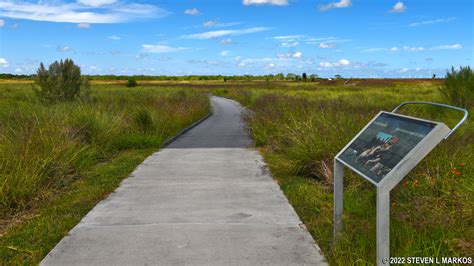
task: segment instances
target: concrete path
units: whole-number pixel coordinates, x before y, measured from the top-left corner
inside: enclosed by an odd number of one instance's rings
[[[105,200],[99,203],[42,261],[41,265],[326,265],[319,249],[284,196],[277,183],[273,181],[260,155],[254,150],[246,148],[251,141],[241,119],[242,107],[234,101],[212,96],[214,114],[206,120],[165,148],[146,159],[129,177],[123,181],[118,189]]]

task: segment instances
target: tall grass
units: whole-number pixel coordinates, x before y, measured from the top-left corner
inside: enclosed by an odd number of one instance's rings
[[[332,159],[376,113],[382,110],[390,111],[402,101],[424,100],[443,102],[436,85],[415,83],[386,86],[295,86],[284,89],[267,89],[263,86],[259,88],[215,90],[216,94],[240,100],[248,106],[251,111],[248,120],[256,145],[260,148],[272,171],[292,204],[328,258],[332,265],[364,264],[375,264],[375,188],[362,178],[346,169],[344,229],[343,236],[336,244],[332,237]],[[408,175],[391,193],[391,256],[407,257],[412,256],[472,256],[474,252],[474,166],[474,123],[470,120],[447,141],[443,142]],[[462,114],[433,107],[407,107],[403,113],[443,122],[453,127]]]
[[[95,87],[90,100],[52,104],[44,104],[36,100],[29,86],[14,84],[0,84],[0,163],[0,220],[8,220],[19,213],[32,209],[46,199],[66,188],[84,175],[90,167],[98,163],[105,162],[123,150],[153,148],[158,149],[163,141],[177,133],[182,128],[203,116],[210,110],[207,95],[192,90],[140,88],[129,89],[110,86]]]

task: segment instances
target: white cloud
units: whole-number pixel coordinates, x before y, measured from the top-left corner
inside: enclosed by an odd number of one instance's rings
[[[153,53],[167,53],[180,51],[189,49],[190,48],[182,47],[173,47],[165,45],[155,45],[143,44],[142,47],[144,52]]]
[[[117,2],[117,0],[78,0],[77,2],[88,6],[97,7],[107,5],[109,5]]]
[[[229,55],[231,53],[229,51],[223,50],[225,51],[221,51],[220,54],[221,56],[225,56],[224,57]]]
[[[232,39],[228,38],[226,39],[221,40],[218,42],[222,45],[228,45],[233,44],[233,43]]]
[[[20,73],[24,71],[20,68],[17,68],[13,71],[16,73]]]
[[[8,61],[6,59],[2,58],[0,58],[0,67],[8,67],[9,65]]]
[[[72,51],[72,48],[68,46],[58,46],[56,50],[59,52],[68,52]]]
[[[116,40],[121,40],[121,37],[114,35],[107,37],[109,39],[114,40],[118,41]]]
[[[434,50],[454,50],[461,49],[464,47],[460,44],[454,44],[450,45],[442,45],[431,48]]]
[[[405,73],[409,71],[409,69],[408,68],[404,68],[399,71],[401,73]]]
[[[203,24],[204,27],[212,27],[217,25],[219,23],[216,21],[205,21]]]
[[[349,60],[345,59],[341,59],[341,60],[334,62],[330,62],[324,61],[320,62],[319,66],[325,68],[335,67],[348,66],[352,64]]]
[[[282,45],[280,46],[288,48],[290,47],[294,47],[298,45],[300,43],[298,42],[284,42],[280,44]]]
[[[443,23],[447,23],[452,21],[456,19],[455,17],[451,17],[451,18],[438,19],[425,21],[417,22],[409,24],[410,27],[414,27],[419,26],[433,24]]]
[[[331,3],[324,5],[320,6],[320,11],[323,12],[328,11],[334,8],[346,8],[352,5],[351,0],[339,0],[341,1]]]
[[[296,52],[292,54],[291,55],[292,58],[301,58],[303,54],[303,53],[299,51]]]
[[[243,3],[245,5],[267,5],[265,4],[272,5],[276,5],[281,6],[288,5],[288,0],[243,0],[242,4]]]
[[[4,26],[5,25],[5,21],[1,19],[0,20],[0,28]]]
[[[334,43],[327,42],[323,42],[319,44],[319,48],[325,49],[329,49],[337,47],[336,46],[336,44]]]
[[[91,25],[90,23],[79,23],[78,25],[77,23],[77,28],[84,29],[88,29],[92,26]]]
[[[222,30],[212,31],[195,34],[184,36],[185,38],[194,39],[209,39],[227,36],[231,36],[247,34],[260,32],[264,31],[269,30],[269,28],[263,27],[256,27],[252,28],[236,30]]]
[[[191,9],[186,9],[184,12],[184,14],[195,16],[199,15],[201,14],[199,10],[197,8],[193,8]]]
[[[426,49],[423,47],[414,47],[404,46],[403,49],[405,51],[415,52],[416,51],[422,51]]]
[[[277,36],[273,37],[273,39],[282,41],[286,41],[294,39],[299,39],[305,37],[305,35],[286,35],[282,36]]]
[[[287,59],[289,58],[298,59],[302,58],[303,54],[302,52],[298,51],[294,52],[286,53],[278,53],[277,56],[278,59]]]
[[[138,19],[167,16],[168,12],[156,6],[147,4],[124,3],[108,0],[89,0],[81,2],[67,3],[60,1],[38,1],[38,3],[5,1],[0,1],[0,16],[18,19],[24,19],[38,21],[60,22],[71,23],[88,23],[92,24],[105,23],[119,23],[126,22]]]
[[[395,13],[401,13],[405,11],[406,9],[406,7],[403,2],[400,1],[398,2],[394,5],[390,11],[390,12]]]

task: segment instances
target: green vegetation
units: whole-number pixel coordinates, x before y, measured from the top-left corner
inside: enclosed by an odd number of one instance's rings
[[[339,243],[333,243],[332,228],[332,180],[333,158],[379,110],[391,110],[403,101],[421,100],[444,102],[436,81],[422,80],[354,80],[348,85],[342,79],[315,85],[310,83],[289,85],[285,87],[268,89],[264,86],[253,86],[249,88],[234,88],[216,89],[215,94],[235,99],[246,105],[251,111],[248,120],[256,145],[260,149],[279,184],[332,265],[375,264],[375,188],[367,181],[348,170],[345,181],[345,198],[344,231]],[[449,256],[472,256],[474,252],[474,221],[473,217],[474,195],[474,123],[470,120],[448,140],[442,143],[426,158],[392,191],[391,224],[391,256],[401,257],[416,256],[436,257]],[[434,107],[410,107],[405,108],[403,113],[445,122],[452,127],[462,114]]]
[[[138,84],[136,80],[137,79],[131,78],[129,78],[127,82],[127,85],[125,86],[130,87],[134,87],[138,86]]]
[[[33,264],[39,262],[43,257],[95,204],[116,188],[121,179],[127,176],[146,156],[159,149],[162,143],[188,125],[209,113],[209,101],[206,94],[192,89],[140,87],[128,89],[120,85],[96,85],[92,87],[91,95],[87,100],[69,101],[59,101],[54,104],[45,104],[37,98],[29,83],[13,82],[0,84],[0,261],[0,265],[15,264]]]
[[[43,63],[41,63],[35,78],[35,84],[39,85],[40,89],[35,90],[42,101],[49,102],[66,101],[70,101],[81,97],[85,97],[89,96],[90,90],[90,86],[89,81],[85,78],[81,77],[81,69],[70,59],[66,59],[65,61],[55,62],[50,65],[48,70],[45,69]]]
[[[308,82],[295,82],[299,75],[293,74],[288,77],[280,74],[269,80],[236,79],[205,81],[198,78],[183,82],[140,80],[140,86],[129,90],[120,79],[94,81],[90,98],[86,101],[60,102],[46,106],[36,99],[29,84],[21,79],[15,83],[0,83],[0,172],[1,195],[0,264],[36,264],[95,204],[116,188],[119,182],[164,141],[185,126],[205,115],[209,107],[206,92],[238,100],[251,110],[248,120],[256,145],[260,149],[281,187],[332,265],[363,264],[375,264],[375,190],[372,185],[349,171],[346,172],[344,230],[341,241],[334,243],[332,237],[332,158],[380,110],[391,110],[403,101],[423,100],[446,103],[446,97],[439,89],[444,80],[348,79],[323,80],[314,75],[307,75]],[[469,119],[449,140],[442,143],[392,191],[391,226],[391,255],[403,257],[412,256],[472,256],[474,252],[474,218],[472,206],[474,206],[474,123]],[[434,107],[407,106],[404,113],[444,122],[452,127],[461,114]],[[471,104],[468,111],[474,112]]]
[[[441,93],[453,104],[463,107],[474,106],[474,73],[469,66],[464,67],[460,67],[460,70],[455,70],[453,66],[451,71],[447,73],[443,86],[440,89]]]

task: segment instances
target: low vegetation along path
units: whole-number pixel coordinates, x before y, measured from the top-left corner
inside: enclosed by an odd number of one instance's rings
[[[275,181],[271,177],[261,156],[254,150],[247,148],[252,143],[241,118],[243,109],[236,101],[212,96],[213,115],[160,151],[147,158],[120,186],[114,193],[95,207],[42,261],[42,265],[135,265],[139,264],[166,265],[174,264],[199,265],[207,264],[218,265],[293,265],[297,264],[314,265],[326,265],[325,261],[311,235],[307,232]]]

